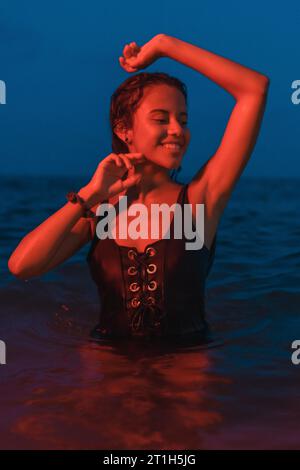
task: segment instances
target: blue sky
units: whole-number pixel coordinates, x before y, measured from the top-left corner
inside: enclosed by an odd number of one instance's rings
[[[126,43],[134,41],[141,45],[162,32],[209,50],[266,74],[271,78],[268,101],[260,134],[250,161],[244,173],[247,176],[300,176],[300,144],[299,140],[300,106],[291,102],[291,83],[300,78],[299,26],[300,7],[295,0],[287,5],[253,1],[246,6],[240,1],[223,2],[175,1],[154,0],[149,3],[134,1],[124,3],[118,0],[104,4],[98,0],[78,1],[7,1],[0,3],[0,79],[6,82],[6,105],[0,105],[0,136],[1,174],[84,175],[91,177],[99,161],[111,152],[109,121],[109,103],[111,94],[129,75],[120,66],[118,60]],[[144,70],[167,72],[180,78],[188,87],[189,109],[189,124],[192,136],[190,146],[183,162],[184,173],[191,175],[217,150],[234,103],[233,98],[224,90],[197,72],[165,57]]]

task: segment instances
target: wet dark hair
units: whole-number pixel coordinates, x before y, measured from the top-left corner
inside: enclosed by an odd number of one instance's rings
[[[110,107],[110,123],[112,135],[112,149],[113,153],[129,153],[129,149],[125,142],[120,139],[115,132],[115,129],[124,127],[129,129],[132,128],[133,122],[133,116],[144,94],[144,91],[146,87],[158,84],[165,84],[177,88],[184,96],[186,104],[187,106],[187,87],[182,81],[165,73],[159,72],[151,73],[143,72],[127,78],[116,90],[111,96]],[[177,175],[181,168],[180,166],[178,169],[171,170],[171,178],[177,181]]]

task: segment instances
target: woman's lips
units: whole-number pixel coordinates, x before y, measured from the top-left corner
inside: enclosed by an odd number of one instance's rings
[[[161,145],[165,150],[176,153],[180,152],[182,148],[182,146],[174,146],[174,145],[172,146],[164,144],[161,144]]]

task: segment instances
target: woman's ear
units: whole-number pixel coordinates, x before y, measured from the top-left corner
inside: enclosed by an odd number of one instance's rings
[[[120,125],[116,125],[114,128],[114,132],[120,140],[122,140],[125,144],[125,136],[126,136],[125,132],[125,128]]]
[[[121,140],[127,145],[132,143],[132,130],[128,129],[121,124],[120,124],[115,127],[114,132],[118,137]]]

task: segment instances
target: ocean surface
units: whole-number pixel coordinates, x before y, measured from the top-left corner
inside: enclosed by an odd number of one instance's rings
[[[0,365],[0,449],[300,449],[300,366],[292,363],[292,342],[300,337],[300,180],[241,178],[219,224],[215,261],[207,281],[206,307],[208,320],[213,332],[213,341],[206,345],[180,349],[138,344],[102,345],[90,340],[89,333],[98,320],[99,304],[96,287],[90,276],[86,260],[89,244],[61,266],[41,277],[26,281],[17,280],[7,269],[7,260],[21,238],[65,204],[65,195],[70,189],[79,190],[88,180],[69,178],[25,177],[1,177],[1,219],[0,338],[6,344],[6,364]]]

